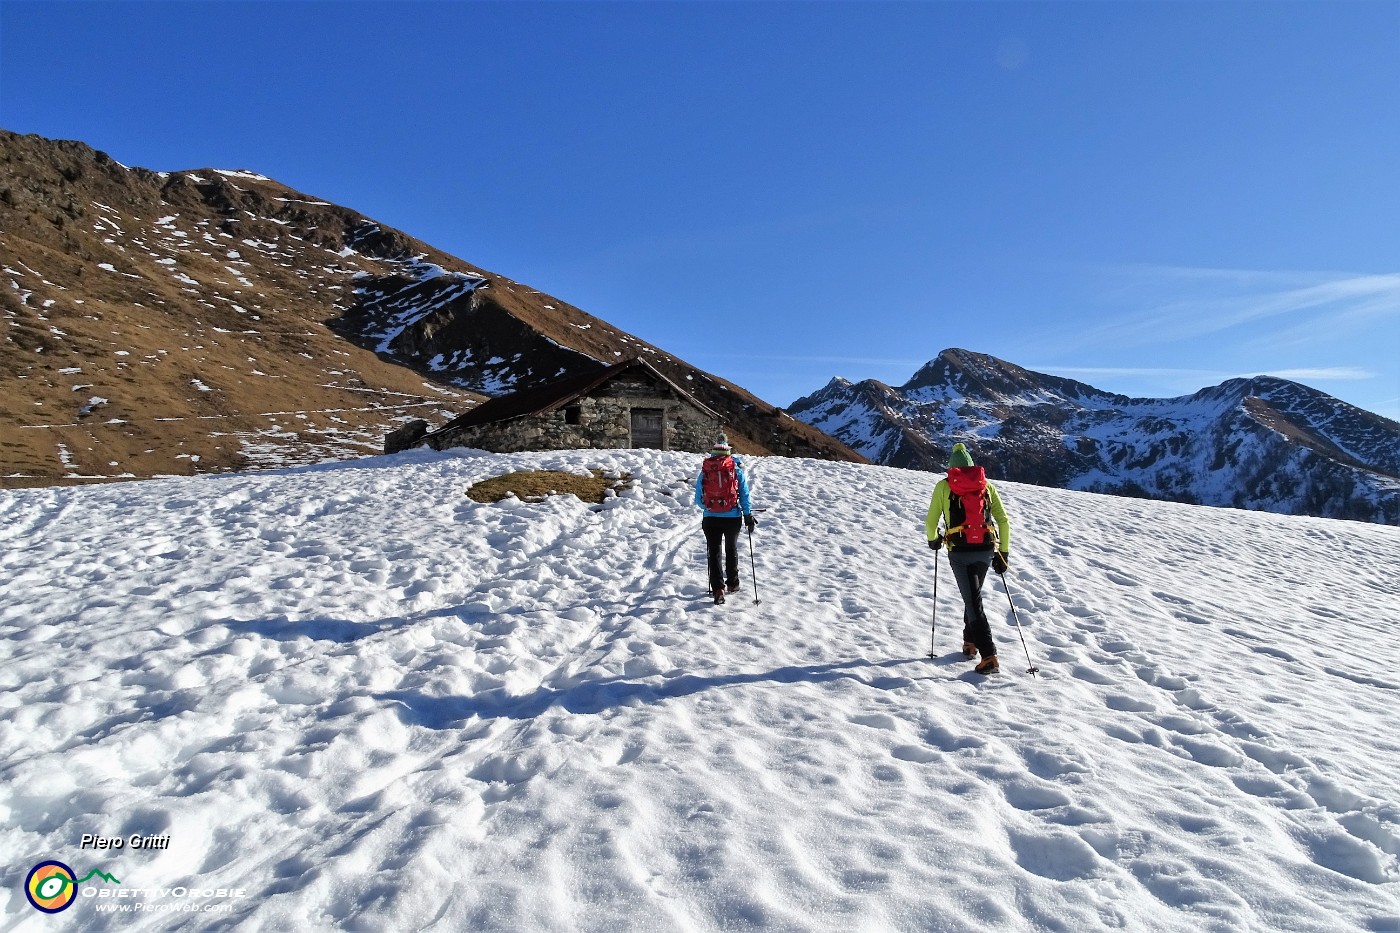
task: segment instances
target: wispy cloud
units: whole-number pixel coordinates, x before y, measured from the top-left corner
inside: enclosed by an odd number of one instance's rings
[[[1362,381],[1377,378],[1375,373],[1355,367],[1333,367],[1331,368],[1297,368],[1247,374],[1245,375],[1267,375],[1298,382],[1321,381]]]
[[[1333,381],[1362,381],[1377,378],[1375,373],[1356,367],[1331,367],[1293,368],[1252,372],[1243,372],[1187,368],[1151,367],[1070,367],[1050,365],[1042,366],[1030,365],[1028,369],[1064,376],[1091,378],[1096,377],[1137,377],[1178,380],[1191,380],[1200,385],[1218,383],[1234,378],[1248,378],[1256,376],[1272,376],[1302,383]]]
[[[1033,371],[1065,376],[1069,375],[1090,377],[1097,376],[1117,377],[1122,376],[1157,377],[1166,377],[1170,378],[1185,377],[1209,379],[1228,378],[1228,374],[1223,374],[1217,371],[1181,368],[1143,367],[1071,367],[1029,364],[1025,367]]]
[[[1119,345],[1130,345],[1189,339],[1222,332],[1245,325],[1271,323],[1270,331],[1250,337],[1255,343],[1278,345],[1315,339],[1320,327],[1332,331],[1357,329],[1379,318],[1400,318],[1400,273],[1356,274],[1316,272],[1282,272],[1150,266],[1135,266],[1110,269],[1106,284],[1115,292],[1114,303],[1135,305],[1138,310],[1078,334],[1082,341]]]

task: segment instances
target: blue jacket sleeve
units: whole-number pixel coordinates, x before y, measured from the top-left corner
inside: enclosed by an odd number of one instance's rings
[[[740,509],[743,515],[751,515],[752,511],[749,486],[745,469],[740,465],[736,471],[738,480],[739,496]]]

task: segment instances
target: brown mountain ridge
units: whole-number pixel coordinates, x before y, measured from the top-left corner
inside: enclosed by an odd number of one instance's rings
[[[865,462],[859,453],[742,389],[546,294],[458,259],[349,209],[306,195],[253,172],[205,169],[167,173],[129,168],[84,144],[0,131],[0,412],[0,484],[19,487],[302,465],[378,453],[388,431],[417,418],[438,426],[488,397],[639,356],[724,416],[740,450]]]

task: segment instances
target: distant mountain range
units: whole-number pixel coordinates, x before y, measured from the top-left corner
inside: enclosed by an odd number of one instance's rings
[[[306,464],[379,452],[386,432],[420,417],[438,426],[489,396],[639,356],[724,417],[737,447],[748,451],[863,462],[859,453],[738,387],[547,294],[465,262],[360,214],[249,171],[205,169],[167,173],[127,167],[83,143],[0,131],[0,434],[0,485],[14,487]]]
[[[921,368],[906,384],[895,388],[873,380],[855,383],[839,378],[790,406],[789,413],[840,439],[878,464],[943,471],[952,443],[965,441],[992,477],[1057,487],[1211,505],[1400,524],[1400,424],[1360,409],[1304,385],[1272,377],[1239,378],[1179,399],[1135,399],[1102,391],[1075,381],[1034,372],[985,354],[950,348]]]

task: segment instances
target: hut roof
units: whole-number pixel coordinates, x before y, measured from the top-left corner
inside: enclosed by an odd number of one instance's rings
[[[720,415],[681,388],[644,360],[632,358],[598,370],[575,375],[547,384],[533,387],[490,399],[444,425],[435,434],[462,428],[502,422],[524,417],[539,416],[565,406],[592,391],[616,376],[635,368],[642,368],[666,385],[680,397],[703,412],[720,420]]]

